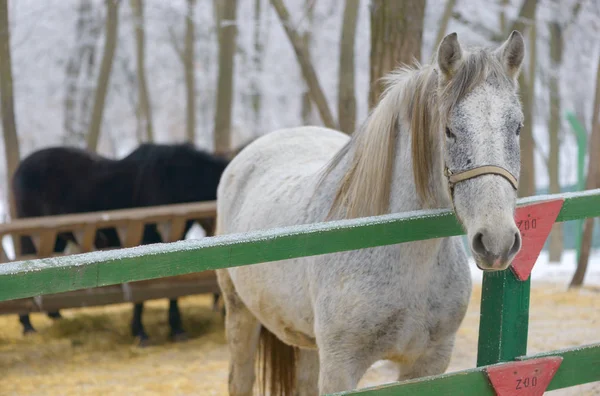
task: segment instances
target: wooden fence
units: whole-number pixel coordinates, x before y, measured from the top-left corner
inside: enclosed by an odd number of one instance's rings
[[[123,247],[137,247],[142,241],[144,226],[148,224],[155,224],[164,242],[173,242],[182,238],[188,219],[197,221],[211,233],[214,228],[216,209],[216,202],[201,202],[197,203],[170,205],[132,209],[20,219],[0,225],[0,240],[8,235],[17,240],[22,236],[30,236],[34,243],[37,253],[33,255],[23,255],[16,251],[17,260],[52,257],[67,254],[91,252],[97,249],[94,244],[97,230],[114,227]],[[218,287],[214,270],[199,273],[156,280],[121,284],[55,294],[39,295],[29,298],[0,302],[0,314],[52,311],[66,308],[102,305],[125,302],[135,302],[161,298],[175,298],[187,295],[218,292]],[[64,253],[54,253],[56,235],[66,232],[72,232],[78,244],[69,244]],[[0,243],[0,263],[9,261],[7,252]]]
[[[69,256],[8,263],[0,266],[0,301],[130,282],[285,259],[343,251],[464,234],[452,211],[438,210],[434,211],[392,214],[374,217],[297,226],[193,240]],[[345,394],[377,395],[492,395],[497,394],[490,381],[490,373],[499,368],[508,368],[516,374],[520,369],[514,363],[526,360],[530,362],[546,361],[550,357],[560,357],[562,363],[549,384],[548,391],[600,380],[600,344],[591,345],[534,356],[526,356],[529,291],[529,280],[519,281],[511,269],[505,271],[484,273],[482,316],[479,339],[478,368],[447,374],[349,392]],[[585,192],[536,197],[519,200],[519,206],[553,199],[564,199],[557,221],[566,221],[600,216],[600,189]],[[523,378],[515,378],[513,394],[533,394],[520,392]],[[525,378],[529,387],[538,385],[537,377]],[[502,331],[489,331],[490,322],[499,327]],[[516,306],[506,305],[518,299]]]

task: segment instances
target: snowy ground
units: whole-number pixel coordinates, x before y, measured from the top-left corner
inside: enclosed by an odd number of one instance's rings
[[[548,259],[548,251],[542,251],[532,271],[531,279],[533,288],[537,283],[551,283],[560,286],[567,287],[576,269],[576,254],[575,250],[568,250],[564,252],[561,263],[550,263]],[[589,286],[600,286],[600,251],[592,251],[585,279],[585,284]],[[474,282],[481,283],[482,277],[482,273],[471,261],[471,268],[472,278]]]

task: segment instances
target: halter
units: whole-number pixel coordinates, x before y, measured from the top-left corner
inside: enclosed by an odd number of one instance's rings
[[[460,182],[485,175],[499,175],[506,179],[511,185],[516,192],[518,186],[518,182],[515,176],[511,174],[508,170],[498,166],[488,165],[477,167],[457,173],[454,173],[445,165],[444,174],[448,180],[451,200],[453,204],[453,190],[455,185]]]

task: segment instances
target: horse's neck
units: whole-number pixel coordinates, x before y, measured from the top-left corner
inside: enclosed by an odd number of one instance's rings
[[[425,209],[429,209],[432,207],[426,207],[419,197],[417,192],[413,175],[413,159],[411,149],[412,141],[410,132],[405,122],[400,121],[400,128],[406,128],[408,129],[398,131],[398,137],[396,143],[396,151],[390,199],[390,212],[395,213]],[[434,139],[432,162],[431,166],[432,172],[430,183],[434,201],[435,208],[451,208],[451,203],[447,193],[447,189],[443,174],[443,162],[442,149],[439,139]]]

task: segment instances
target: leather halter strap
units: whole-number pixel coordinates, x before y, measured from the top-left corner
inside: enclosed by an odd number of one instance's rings
[[[518,187],[518,182],[515,176],[510,173],[509,171],[501,167],[490,165],[485,165],[457,173],[453,173],[449,168],[445,167],[444,173],[448,180],[450,191],[452,192],[454,185],[460,182],[485,175],[498,175],[504,177],[516,191]]]

